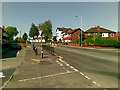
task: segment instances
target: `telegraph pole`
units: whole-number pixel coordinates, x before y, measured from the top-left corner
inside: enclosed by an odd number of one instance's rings
[[[81,48],[82,46],[82,15],[81,17]]]
[[[82,15],[81,18],[81,43],[80,41],[81,44],[81,48],[82,46]],[[74,16],[77,18],[79,16]]]

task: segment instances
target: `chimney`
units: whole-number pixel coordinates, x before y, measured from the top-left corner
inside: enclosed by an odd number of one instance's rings
[[[100,26],[97,26],[97,29],[100,30]]]

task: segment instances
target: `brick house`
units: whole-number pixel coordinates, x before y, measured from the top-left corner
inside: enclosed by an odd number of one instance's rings
[[[85,37],[87,37],[87,36],[99,33],[101,34],[103,38],[111,38],[116,39],[116,33],[117,32],[113,31],[103,28],[100,27],[100,26],[96,26],[98,27],[91,28],[86,31],[85,32]]]
[[[116,34],[117,39],[119,39],[120,37],[120,32],[119,30]]]
[[[4,25],[2,29],[0,26],[0,37],[1,35],[0,40],[0,44],[4,44],[8,43],[9,39],[9,35],[5,30]]]
[[[68,33],[69,34],[71,34],[71,42],[74,42],[75,43],[78,38],[79,40],[81,31],[84,32],[79,28],[77,29],[75,29]]]

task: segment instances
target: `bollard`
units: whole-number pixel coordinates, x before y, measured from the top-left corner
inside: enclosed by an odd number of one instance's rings
[[[37,52],[37,47],[35,50],[36,55],[38,55]]]
[[[42,54],[41,53],[42,56],[42,60],[43,58],[43,48],[41,52]]]

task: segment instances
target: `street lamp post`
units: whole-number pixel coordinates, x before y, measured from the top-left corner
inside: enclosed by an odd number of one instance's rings
[[[81,44],[81,48],[82,46],[82,15],[81,18],[81,43],[80,41]],[[77,18],[79,16],[74,16]]]
[[[81,17],[81,48],[82,46],[82,15]]]

